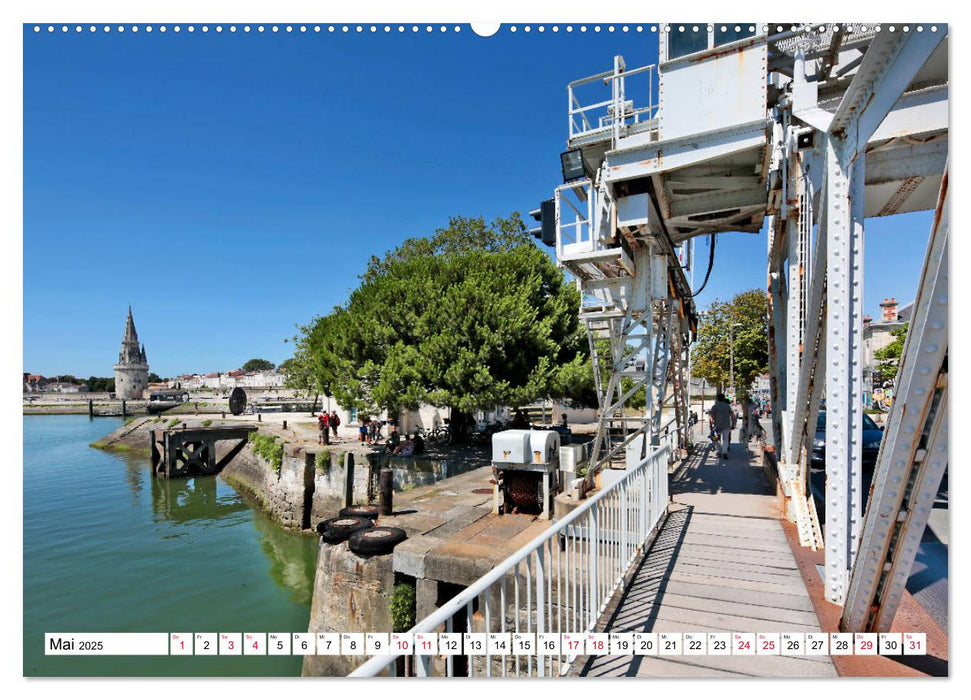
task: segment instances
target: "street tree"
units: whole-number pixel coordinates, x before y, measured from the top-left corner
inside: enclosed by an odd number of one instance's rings
[[[734,375],[736,390],[746,392],[757,376],[767,371],[768,363],[768,324],[766,294],[762,291],[754,289],[739,293],[729,301],[713,301],[707,312],[703,313],[693,354],[692,374],[705,380],[723,393],[731,382],[732,350],[734,348]]]
[[[902,356],[908,328],[908,324],[903,325],[891,331],[892,341],[886,346],[873,352],[876,362],[876,371],[882,380],[892,379],[896,377]]]
[[[500,405],[522,405],[544,396],[570,396],[570,375],[576,376],[587,359],[577,315],[579,296],[547,254],[535,247],[518,214],[487,223],[481,218],[456,217],[429,237],[410,239],[381,258],[373,257],[347,302],[302,329],[296,340],[295,360],[308,368],[315,386],[333,396],[341,405],[365,411],[418,407],[421,403],[451,407],[463,412]]]

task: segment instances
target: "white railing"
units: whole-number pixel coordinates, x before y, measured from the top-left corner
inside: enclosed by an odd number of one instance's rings
[[[622,57],[615,56],[613,70],[576,80],[568,84],[569,116],[569,138],[600,132],[611,135],[614,143],[634,125],[650,121],[656,117],[657,107],[654,100],[656,65],[649,65],[627,71]],[[609,98],[583,105],[578,94],[590,95],[592,88],[583,88],[598,83],[605,85],[609,90]],[[637,96],[640,106],[636,106],[634,99],[628,99],[628,94]],[[632,78],[636,78],[633,86],[627,83]]]
[[[596,187],[589,178],[583,179],[558,186],[554,193],[556,233],[556,247],[557,259],[561,262],[572,260],[613,247],[613,225],[615,202],[608,187],[601,185]]]
[[[594,218],[594,188],[590,179],[584,179],[557,187],[554,194],[556,230],[556,259],[561,261],[578,254],[592,252],[595,248],[592,223]]]
[[[625,584],[627,574],[638,561],[649,538],[660,525],[668,505],[668,446],[661,446],[615,482],[580,504],[577,508],[409,630],[412,634],[437,632],[571,633],[581,634],[593,630],[614,593]],[[565,674],[576,655],[562,649],[554,654],[537,647],[536,655],[488,654],[436,657],[415,653],[412,659],[415,676],[553,676]],[[356,677],[395,675],[399,654],[375,656],[349,675]]]

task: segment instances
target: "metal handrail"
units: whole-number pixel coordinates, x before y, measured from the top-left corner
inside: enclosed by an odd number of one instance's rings
[[[652,64],[629,70],[625,69],[622,57],[617,56],[615,60],[615,69],[572,81],[568,85],[568,106],[569,138],[600,131],[611,130],[614,142],[618,139],[622,128],[626,128],[629,119],[634,124],[653,119],[658,108],[653,99],[654,75],[658,70],[657,65]],[[649,81],[647,93],[647,106],[635,107],[633,100],[626,100],[625,79],[648,72]],[[610,89],[611,98],[586,105],[581,105],[575,93],[575,88],[601,81]],[[599,116],[594,126],[586,113],[604,109],[604,114]]]
[[[493,586],[500,583],[501,619],[502,632],[506,630],[507,616],[506,576],[512,573],[515,590],[515,631],[533,632],[530,620],[536,619],[536,632],[553,631],[553,589],[558,592],[555,615],[557,631],[587,632],[595,626],[599,616],[641,552],[641,548],[660,522],[667,507],[669,445],[654,451],[616,482],[605,487],[531,541],[411,628],[410,633],[429,633],[444,625],[449,629],[452,618],[465,608],[467,619],[471,623],[473,602],[484,594],[488,602]],[[353,677],[374,676],[391,667],[402,654],[374,656],[349,675]],[[519,571],[522,566],[526,572],[526,630],[518,630],[522,614]],[[428,675],[428,656],[415,654],[417,675]],[[553,566],[562,574],[565,557],[570,574],[580,570],[577,579],[553,577]],[[558,674],[564,672],[575,657],[561,653],[549,657],[551,674],[555,656],[565,657]],[[535,616],[532,609],[531,561],[536,575]],[[487,602],[484,609],[486,632],[493,631],[490,626],[491,609]],[[544,656],[536,659],[536,675],[545,675]],[[561,629],[564,617],[581,629]],[[485,664],[485,675],[491,675],[492,664],[487,654]],[[532,676],[532,658],[527,656],[527,674]],[[468,656],[471,676],[476,657]],[[520,659],[516,656],[516,671],[518,676]],[[503,674],[507,670],[503,654]],[[557,546],[562,537],[563,551]]]

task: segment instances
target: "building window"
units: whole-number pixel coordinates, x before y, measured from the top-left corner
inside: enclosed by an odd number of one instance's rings
[[[678,27],[683,23],[672,23],[672,28],[667,37],[667,60],[673,60],[694,53],[706,50],[708,46],[708,34],[704,25],[700,26],[698,31],[693,31],[692,27],[698,25],[684,24],[684,31],[678,31]]]

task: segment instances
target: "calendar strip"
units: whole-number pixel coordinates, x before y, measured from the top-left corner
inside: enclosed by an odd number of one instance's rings
[[[199,633],[181,632],[177,633],[49,633],[45,635],[45,654],[50,655],[188,656],[197,655],[244,656],[297,655],[372,656],[387,655],[453,656],[457,655],[572,656],[694,656],[717,655],[754,656],[875,656],[926,655],[926,633],[786,633],[709,633],[695,632],[673,633],[464,633],[319,633],[239,632]]]

